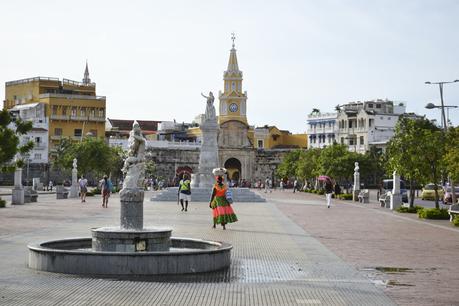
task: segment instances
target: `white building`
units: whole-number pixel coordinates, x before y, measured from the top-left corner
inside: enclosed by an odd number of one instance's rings
[[[31,121],[34,127],[27,134],[22,136],[20,142],[24,144],[31,140],[34,142],[34,147],[28,154],[28,162],[32,164],[44,164],[48,163],[48,136],[49,122],[48,117],[46,117],[46,103],[30,103],[28,104],[17,105],[10,110],[14,117],[19,118],[24,121]]]
[[[375,147],[384,151],[388,142],[394,134],[394,129],[400,115],[404,114],[406,107],[404,103],[396,103],[391,100],[376,100],[360,102],[352,102],[341,106],[337,116],[338,128],[336,136],[337,142],[343,144],[347,145],[349,150],[361,153],[364,153],[370,150],[370,147]]]
[[[308,145],[308,149],[315,148],[322,148],[326,146],[331,145],[336,141],[336,136],[337,128],[336,124],[337,120],[337,113],[326,113],[314,112],[308,115],[307,124]]]

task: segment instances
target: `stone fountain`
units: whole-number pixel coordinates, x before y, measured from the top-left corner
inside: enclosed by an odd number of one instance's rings
[[[143,187],[145,164],[144,156],[145,150],[145,139],[142,135],[139,125],[135,120],[129,139],[129,151],[122,170],[125,175],[123,188],[120,192],[121,206],[119,227],[103,227],[91,229],[92,238],[75,238],[29,244],[29,267],[33,269],[52,272],[101,276],[140,276],[162,274],[181,274],[213,271],[228,267],[230,263],[230,253],[232,246],[226,243],[186,238],[175,238],[171,237],[172,228],[143,227],[143,208],[144,192]]]

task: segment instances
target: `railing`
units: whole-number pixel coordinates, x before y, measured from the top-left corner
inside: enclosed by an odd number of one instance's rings
[[[36,81],[59,81],[59,79],[58,78],[44,77],[31,77],[33,78],[19,79],[21,80],[10,81],[5,83],[5,86],[8,86],[22,84],[28,83]]]
[[[94,87],[97,85],[94,83],[86,83],[75,81],[69,79],[65,79],[65,77],[62,81],[63,84],[67,84],[75,86],[90,87]]]
[[[82,95],[68,94],[48,93],[44,93],[46,94],[41,94],[40,93],[39,98],[62,98],[69,99],[92,100],[99,100],[104,101],[106,100],[106,96],[96,96]]]
[[[88,117],[86,116],[72,116],[71,114],[70,119],[70,120],[79,121],[88,121]]]
[[[50,119],[55,120],[68,120],[69,118],[69,116],[67,115],[52,115],[54,114],[50,115]]]
[[[88,121],[105,122],[105,118],[101,117],[89,116],[88,119]]]
[[[187,148],[192,149],[201,147],[201,143],[197,142],[179,142],[159,140],[147,140],[146,145],[146,147],[163,148]],[[109,141],[109,145],[112,146],[118,146],[124,148],[122,149],[127,149],[128,147],[128,139],[118,139],[110,138]]]

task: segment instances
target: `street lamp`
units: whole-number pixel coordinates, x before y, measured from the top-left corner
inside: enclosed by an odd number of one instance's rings
[[[441,108],[442,116],[442,122],[443,128],[446,132],[447,126],[447,125],[445,113],[445,108],[443,96],[443,85],[446,84],[454,83],[459,82],[459,79],[455,79],[457,80],[451,81],[434,82],[426,81],[425,84],[432,85],[437,84],[439,85],[441,102],[441,106],[438,107]],[[429,109],[436,108],[436,106],[431,103],[430,103],[426,105],[426,108]]]
[[[449,109],[452,108],[458,108],[458,106],[454,105],[445,105],[443,106],[447,111],[446,118],[446,122],[449,122]],[[442,107],[441,105],[434,105],[433,103],[429,103],[424,107],[427,109],[442,108]],[[442,128],[446,130],[448,125],[446,125],[446,129],[443,125],[443,119],[442,122]]]
[[[454,83],[459,82],[459,79],[457,79],[453,81],[433,82],[427,81],[424,83],[430,85],[434,84],[438,84],[439,86],[440,92],[441,104],[440,106],[436,106],[432,103],[428,103],[426,106],[427,109],[440,108],[441,108],[442,116],[442,123],[445,134],[448,128],[448,127],[445,115],[445,108],[451,107],[455,108],[458,106],[446,106],[444,105],[443,92],[443,85],[446,84]],[[455,191],[454,181],[450,178],[450,182],[452,199],[452,204],[455,204],[456,200]]]

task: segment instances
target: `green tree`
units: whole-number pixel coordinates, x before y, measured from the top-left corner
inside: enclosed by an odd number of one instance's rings
[[[113,174],[115,178],[119,177],[119,171],[121,170],[124,153],[123,153],[121,148],[111,147],[101,138],[87,137],[80,142],[72,143],[64,142],[62,145],[55,161],[58,166],[64,169],[71,169],[73,160],[75,157],[78,162],[78,173],[86,175],[91,174],[98,178],[106,174]]]
[[[326,175],[331,177],[338,182],[348,182],[352,180],[354,170],[354,163],[361,158],[360,154],[353,152],[349,152],[346,146],[341,144],[333,144],[322,149],[320,156],[318,159],[318,172],[322,175]]]
[[[391,175],[394,170],[409,182],[410,188],[410,207],[414,207],[415,188],[418,183],[427,183],[431,180],[435,185],[438,181],[440,168],[435,158],[441,159],[442,151],[440,142],[442,137],[438,128],[428,120],[424,118],[420,119],[416,119],[401,117],[397,123],[394,135],[388,145],[384,158],[385,160],[387,173]],[[436,190],[436,205],[438,208],[438,193]],[[433,146],[427,142],[433,142]],[[430,155],[428,160],[426,155]]]
[[[448,173],[451,179],[455,182],[459,182],[459,126],[457,127],[449,128],[446,137],[444,162]]]
[[[319,175],[318,164],[318,160],[320,156],[321,149],[315,148],[301,152],[298,159],[296,171],[296,176],[303,180],[308,181],[312,184],[313,180],[311,180]]]
[[[287,153],[284,157],[282,161],[279,165],[276,171],[277,176],[281,179],[285,178],[289,178],[295,176],[297,169],[298,165],[298,161],[301,153],[301,150],[297,149],[299,150],[294,150]]]
[[[13,118],[7,110],[3,109],[0,113],[0,166],[2,172],[8,172],[13,171],[16,165],[18,166],[22,166],[23,162],[20,158],[15,166],[13,159],[17,154],[24,155],[28,153],[34,146],[33,140],[23,144],[20,144],[20,136],[28,133],[32,128],[32,122],[28,121],[23,121],[18,118]]]

